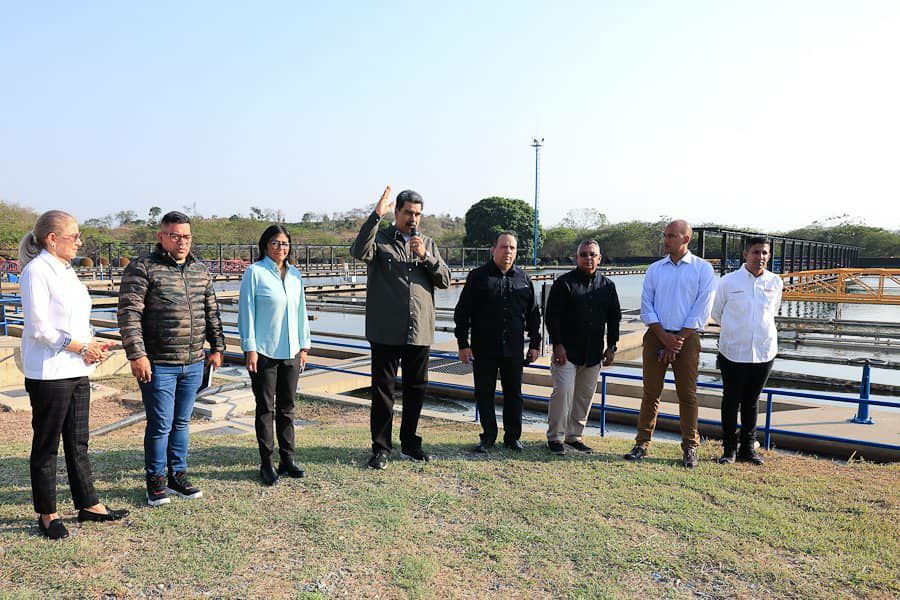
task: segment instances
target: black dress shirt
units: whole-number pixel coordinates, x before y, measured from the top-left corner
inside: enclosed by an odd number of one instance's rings
[[[601,362],[604,351],[604,333],[606,333],[606,347],[613,347],[619,339],[621,315],[619,299],[613,282],[598,272],[588,275],[577,268],[557,278],[550,290],[545,317],[551,343],[562,344],[566,351],[567,359],[577,365],[591,366]]]
[[[530,348],[540,348],[541,339],[540,324],[540,312],[530,277],[520,268],[513,266],[504,274],[492,260],[486,264],[473,270],[469,273],[454,312],[455,334],[460,349],[470,348],[469,335],[471,329],[471,348],[475,356],[506,357],[522,356],[525,330],[528,332]]]

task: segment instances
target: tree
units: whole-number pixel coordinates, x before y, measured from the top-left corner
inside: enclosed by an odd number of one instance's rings
[[[162,209],[158,206],[154,206],[149,209],[148,213],[149,217],[148,222],[150,224],[156,224],[161,213]]]
[[[481,200],[469,208],[465,217],[465,228],[466,234],[464,240],[465,246],[490,246],[498,233],[507,230],[515,232],[518,238],[520,249],[528,249],[532,246],[534,213],[532,207],[523,200],[498,197],[490,197]],[[543,238],[543,230],[539,227],[538,247],[542,245]]]
[[[589,208],[578,208],[569,210],[559,226],[577,231],[594,230],[606,226],[608,222],[606,215],[595,209]]]
[[[128,210],[124,210],[116,213],[115,217],[118,221],[119,225],[122,226],[128,225],[134,223],[137,219],[137,215],[134,211]]]

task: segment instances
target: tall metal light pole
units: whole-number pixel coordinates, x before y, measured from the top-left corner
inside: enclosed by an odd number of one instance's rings
[[[533,256],[533,265],[537,266],[538,263],[537,254],[539,235],[539,214],[540,172],[540,150],[544,142],[544,138],[539,139],[533,138],[532,146],[535,150],[535,181],[534,204],[533,242],[532,252]]]

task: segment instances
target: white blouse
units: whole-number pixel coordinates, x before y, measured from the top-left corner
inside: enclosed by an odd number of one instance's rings
[[[721,329],[718,344],[719,352],[730,361],[744,363],[763,363],[774,359],[777,353],[777,334],[775,319],[781,300],[783,283],[779,276],[767,270],[757,278],[743,266],[738,270],[726,275],[720,280],[712,310],[712,318],[720,323]]]
[[[90,321],[92,305],[88,290],[79,280],[73,268],[44,250],[25,266],[20,278],[20,286],[24,319],[24,329],[22,339],[22,358],[25,377],[30,379],[51,380],[87,376],[94,370],[95,365],[86,365],[81,356],[63,349],[71,340],[86,344],[92,340]]]

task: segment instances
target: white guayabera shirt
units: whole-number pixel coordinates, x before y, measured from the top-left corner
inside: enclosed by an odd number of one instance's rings
[[[44,250],[26,265],[20,279],[24,326],[22,341],[23,369],[26,379],[51,380],[87,376],[94,370],[95,365],[86,365],[80,355],[64,350],[65,345],[74,340],[87,344],[92,338],[90,323],[91,301],[88,291],[72,268]]]
[[[774,359],[777,353],[777,334],[775,319],[782,297],[783,282],[779,276],[766,270],[757,278],[744,265],[739,269],[722,277],[719,283],[712,309],[712,318],[720,323],[721,331],[718,344],[719,352],[732,362],[749,363],[764,363]]]

